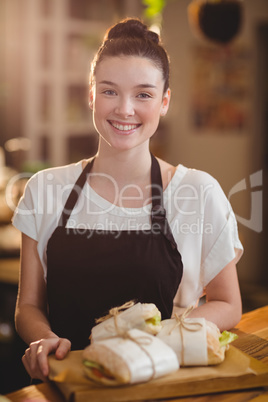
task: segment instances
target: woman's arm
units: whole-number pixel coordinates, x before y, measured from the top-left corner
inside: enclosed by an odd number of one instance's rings
[[[22,359],[25,367],[32,378],[38,378],[45,380],[48,374],[48,370],[47,355],[55,351],[56,357],[60,359],[64,357],[70,349],[70,341],[60,338],[52,332],[48,321],[47,314],[46,284],[44,278],[43,269],[39,257],[37,249],[37,242],[24,234],[22,234],[21,259],[21,264],[19,286],[15,315],[15,324],[18,333],[21,337],[29,346]]]
[[[205,290],[206,294],[206,303],[199,306],[190,313],[188,317],[203,317],[215,323],[219,327],[220,331],[231,329],[240,321],[242,313],[242,305],[236,267],[235,261],[234,260],[225,266],[225,267],[207,286]]]

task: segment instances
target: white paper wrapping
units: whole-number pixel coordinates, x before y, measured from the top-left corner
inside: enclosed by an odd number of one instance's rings
[[[116,316],[117,323],[117,327],[123,332],[133,328],[137,328],[143,330],[145,329],[146,323],[145,325],[144,313],[146,309],[150,309],[150,304],[145,305],[145,304],[138,303],[133,306],[120,313]],[[115,325],[115,318],[111,317],[92,328],[91,335],[91,341],[92,343],[108,337],[114,336],[118,334]]]
[[[179,361],[180,365],[187,366],[191,366],[208,365],[207,338],[206,320],[203,318],[184,318],[184,325],[178,324],[176,318],[172,319],[169,319],[162,321],[162,330],[157,334],[157,338],[160,339],[173,349]]]
[[[176,355],[172,349],[166,344],[156,337],[137,329],[133,329],[127,332],[133,338],[135,338],[136,342],[129,339],[121,338],[117,337],[99,341],[98,344],[103,344],[123,359],[129,368],[131,376],[130,383],[136,383],[143,382],[166,375],[179,369],[179,363]]]

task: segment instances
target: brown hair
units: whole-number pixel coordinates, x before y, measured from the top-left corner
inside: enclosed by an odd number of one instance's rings
[[[167,53],[161,44],[159,35],[149,30],[147,26],[138,19],[127,18],[111,27],[106,33],[102,44],[96,54],[92,62],[91,66],[90,83],[93,83],[94,78],[98,64],[106,57],[125,56],[138,56],[150,59],[162,72],[164,83],[164,92],[169,88],[169,59]]]

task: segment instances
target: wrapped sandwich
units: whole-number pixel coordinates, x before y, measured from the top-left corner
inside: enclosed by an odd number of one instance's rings
[[[102,339],[115,336],[120,332],[124,332],[132,328],[136,328],[151,334],[154,335],[158,333],[162,327],[161,324],[161,313],[153,303],[135,303],[130,301],[123,306],[112,308],[107,316],[101,318],[95,321],[98,323],[92,329],[90,338],[92,343]]]
[[[225,357],[225,352],[229,344],[238,336],[225,330],[222,335],[217,326],[213,323],[202,318],[186,318],[182,315],[175,318],[162,321],[162,328],[157,337],[163,341],[174,350],[181,366],[190,366],[215,365],[221,363]]]
[[[178,360],[174,351],[166,344],[159,339],[152,335],[136,329],[132,329],[124,333],[123,337],[118,336],[93,343],[83,350],[82,356],[85,374],[93,381],[103,385],[112,386],[145,382],[165,375],[178,370],[179,366]]]

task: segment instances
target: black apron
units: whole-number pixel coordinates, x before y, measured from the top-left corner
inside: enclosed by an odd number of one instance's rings
[[[163,194],[161,172],[157,159],[152,154],[152,166],[151,171],[152,193],[151,229],[138,231],[134,230],[112,231],[84,230],[82,234],[74,228],[65,227],[92,167],[94,160],[87,164],[74,186],[67,200],[60,219],[59,224],[48,241],[47,250],[47,288],[49,319],[52,330],[60,337],[68,338],[72,344],[72,349],[83,349],[90,343],[89,338],[92,328],[95,324],[95,319],[106,314],[110,308],[121,305],[130,300],[134,300],[142,303],[154,303],[162,313],[162,319],[170,318],[173,307],[173,299],[177,291],[182,278],[183,268],[181,258],[166,218],[163,206]]]

